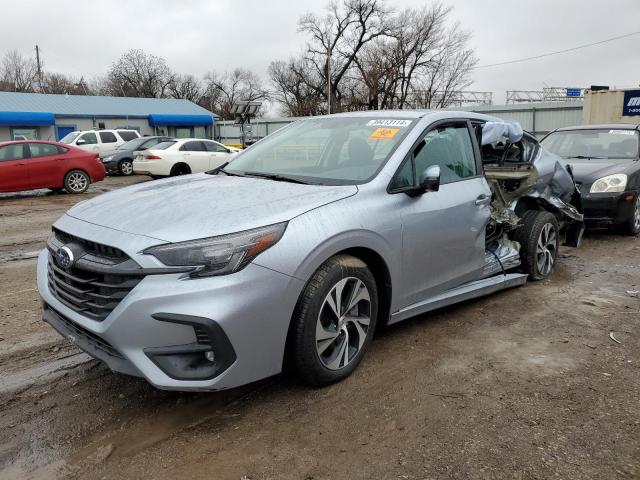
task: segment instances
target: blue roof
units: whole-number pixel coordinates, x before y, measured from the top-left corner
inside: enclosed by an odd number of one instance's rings
[[[90,96],[55,94],[0,92],[0,112],[43,112],[52,113],[57,116],[84,116],[107,117],[147,117],[154,114],[165,115],[209,115],[217,119],[216,115],[188,100],[178,99],[136,98],[124,97]]]

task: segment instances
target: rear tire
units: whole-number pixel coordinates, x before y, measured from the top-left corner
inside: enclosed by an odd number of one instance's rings
[[[123,159],[125,160],[120,161],[118,167],[119,173],[124,176],[129,176],[133,174],[133,165],[132,160],[128,159]]]
[[[91,182],[88,174],[81,170],[72,170],[65,175],[64,182],[64,187],[67,192],[73,194],[80,194],[85,192],[89,187]]]
[[[301,295],[292,318],[291,347],[291,360],[298,377],[305,382],[314,386],[323,386],[342,380],[351,374],[361,361],[372,339],[376,324],[378,308],[378,299],[375,279],[365,263],[354,257],[347,255],[337,255],[324,263],[314,274]]]
[[[637,236],[640,232],[640,193],[636,199],[630,216],[627,221],[619,225],[616,229],[620,233],[633,236]]]
[[[186,175],[191,174],[191,170],[189,166],[183,163],[180,163],[175,165],[171,168],[170,175],[171,176],[175,176]]]
[[[536,281],[548,278],[553,272],[558,253],[559,241],[559,227],[556,217],[549,212],[532,210],[524,213],[520,227],[516,231],[514,239],[520,243],[521,269],[523,273],[527,273],[530,279]]]

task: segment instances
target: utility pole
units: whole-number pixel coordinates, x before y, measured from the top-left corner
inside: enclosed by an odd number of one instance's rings
[[[35,47],[36,54],[37,68],[37,73],[39,85],[39,91],[42,92],[43,83],[42,78],[42,72],[40,58],[39,50],[39,46],[37,44]]]
[[[327,59],[327,68],[326,66],[327,74],[327,106],[328,114],[331,114],[331,100],[332,102],[331,93],[331,61],[332,49],[333,48],[329,47]]]

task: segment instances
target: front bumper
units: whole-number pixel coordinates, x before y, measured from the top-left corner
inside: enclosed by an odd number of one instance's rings
[[[628,191],[621,193],[614,193],[582,194],[582,201],[584,210],[585,222],[588,226],[593,226],[616,225],[625,222],[632,214],[634,202],[638,195],[637,192]]]
[[[107,364],[113,371],[143,377],[158,388],[172,390],[194,390],[205,391],[232,388],[274,375],[281,372],[289,324],[298,296],[304,285],[302,281],[251,263],[244,269],[231,275],[190,280],[178,273],[149,275],[142,279],[102,322],[85,317],[60,301],[50,290],[47,269],[49,253],[46,249],[38,257],[38,289],[45,306],[44,319],[60,333],[91,355]],[[205,378],[193,378],[193,357],[202,360],[201,356],[173,356],[168,363],[165,356],[186,351],[192,352],[199,339],[191,321],[199,318],[210,326],[209,334],[216,336],[213,346],[219,368],[210,368]],[[198,351],[203,355],[207,347]]]
[[[108,161],[103,161],[103,165],[105,169],[107,175],[113,175],[118,174],[120,173],[119,168],[119,160],[112,160]]]

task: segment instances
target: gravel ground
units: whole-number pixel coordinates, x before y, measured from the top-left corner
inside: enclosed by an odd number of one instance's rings
[[[95,194],[146,178],[109,178],[81,196],[35,192],[0,196],[0,477],[4,479],[41,478],[348,479],[429,479],[640,478],[640,297],[632,296],[640,287],[640,239],[589,231],[581,249],[564,249],[553,278],[416,318],[380,333],[356,373],[344,382],[324,389],[311,389],[281,376],[222,393],[191,394],[157,391],[142,380],[114,374],[61,339],[40,320],[40,307],[35,288],[35,253],[43,246],[52,222],[73,204]]]

